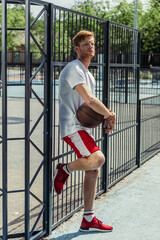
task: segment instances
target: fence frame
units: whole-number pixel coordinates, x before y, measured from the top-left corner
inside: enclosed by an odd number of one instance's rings
[[[7,80],[7,44],[6,40],[7,34],[7,4],[5,0],[3,0],[2,3],[2,93],[3,91],[2,98],[2,169],[3,175],[2,177],[3,181],[2,185],[3,187],[2,191],[3,195],[3,235],[4,239],[7,239],[8,226],[7,225],[7,178],[7,88],[6,84]]]

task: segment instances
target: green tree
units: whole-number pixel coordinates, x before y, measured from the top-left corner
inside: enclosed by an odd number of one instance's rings
[[[109,13],[110,5],[108,0],[106,1],[100,0],[95,2],[94,0],[86,0],[83,2],[79,2],[73,6],[72,10],[74,10],[87,14],[98,17],[104,19],[108,19],[109,17]]]
[[[9,5],[7,9],[7,28],[25,28],[25,9],[24,7],[20,5],[16,5],[13,7],[12,7]],[[8,30],[7,33],[7,49],[10,50],[15,50],[17,46],[21,45],[23,40],[24,43],[24,33],[22,33],[20,38],[18,38],[18,35],[20,35],[20,31],[10,30]],[[0,23],[2,20],[2,7],[0,4]],[[0,50],[1,48],[1,43],[0,45]]]
[[[158,0],[150,0],[150,3],[147,9],[143,9],[142,1],[138,0],[138,21],[137,25],[139,30],[141,31],[141,51],[144,52],[148,52],[155,53],[160,51],[160,37],[159,39],[160,33],[160,1]],[[74,10],[95,16],[121,24],[131,27],[135,26],[134,25],[134,0],[130,3],[127,2],[127,0],[120,0],[122,1],[117,0],[115,1],[116,5],[111,8],[108,2],[100,1],[88,0],[90,1],[85,1],[82,3],[78,3],[74,6]]]
[[[108,0],[101,0],[97,1],[93,0],[86,0],[83,2],[79,2],[73,6],[73,10],[75,10],[87,14],[128,26],[133,27],[134,21],[134,1],[128,4],[127,0],[115,0],[116,5],[111,7]],[[142,52],[149,52],[154,53],[160,51],[160,0],[150,0],[150,4],[148,8],[143,10],[141,1],[139,0],[138,3],[138,28],[141,32],[141,40],[142,44],[141,46]],[[63,48],[63,52],[71,51],[72,46],[70,41],[68,41],[68,37],[72,38],[73,30],[77,31],[77,24],[79,29],[86,28],[93,25],[91,21],[89,22],[83,16],[83,23],[79,18],[78,23],[76,14],[70,15],[66,12],[61,14],[60,21],[57,15],[55,25],[54,27],[55,35],[54,43],[59,52],[56,52],[57,56],[61,54],[60,44]],[[7,11],[7,27],[10,28],[16,27],[17,28],[25,28],[25,10],[24,6],[20,5],[9,5]],[[7,30],[7,46],[8,50],[15,50],[19,46],[25,44],[25,35],[24,31]],[[36,38],[39,44],[43,50],[44,42],[44,15],[32,27],[31,31]],[[39,50],[34,42],[35,41],[31,41],[31,50],[40,52]],[[96,34],[97,39],[100,39],[98,30],[101,26],[95,23]],[[2,18],[2,9],[0,4],[0,22]],[[72,22],[68,30],[67,23],[68,21]],[[34,18],[35,17],[31,16],[31,23]],[[1,34],[0,36],[0,44],[1,42]],[[62,38],[59,41],[59,36]],[[64,41],[62,37],[62,36],[64,36]],[[0,51],[1,49],[1,43],[0,45]]]
[[[134,25],[134,1],[130,3],[129,4],[126,0],[122,0],[115,6],[114,6],[110,12],[109,16],[109,20],[110,20],[117,23],[121,24],[131,27],[135,26]],[[142,4],[139,0],[138,2],[138,25],[141,20],[142,12]]]
[[[10,50],[16,50],[18,46],[25,45],[25,31],[23,30],[12,30],[11,28],[17,28],[25,29],[25,7],[21,5],[8,5],[7,10],[7,28],[11,30],[8,30],[7,33],[7,49]],[[39,19],[38,19],[31,29],[31,31],[35,37],[40,46],[43,48],[44,44],[44,16],[43,16]],[[31,40],[31,51],[38,51],[39,53],[39,50],[34,42],[34,41]],[[2,20],[2,7],[0,4],[0,23]],[[31,14],[31,23],[34,19],[34,18]],[[0,36],[0,51],[1,49],[1,34]]]
[[[94,0],[90,0],[86,1],[82,2],[84,3],[79,2],[74,6],[73,10],[74,10],[88,14],[94,16],[107,20],[108,20],[121,24],[128,26],[133,27],[134,19],[134,1],[130,3],[127,2],[127,0],[117,1],[116,5],[111,7],[109,3],[109,1],[105,1],[101,0],[95,2]],[[140,21],[142,13],[142,4],[139,0],[138,7],[138,20]]]
[[[160,1],[158,0],[151,0],[150,3],[150,7],[143,15],[140,23],[139,26],[140,32],[141,30],[142,51],[145,52],[157,53],[160,52]]]

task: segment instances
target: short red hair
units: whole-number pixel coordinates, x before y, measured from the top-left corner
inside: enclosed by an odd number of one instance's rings
[[[91,37],[89,36],[94,37],[94,33],[86,30],[82,30],[80,31],[73,37],[72,41],[74,46],[79,46],[79,43],[85,39],[87,37]]]

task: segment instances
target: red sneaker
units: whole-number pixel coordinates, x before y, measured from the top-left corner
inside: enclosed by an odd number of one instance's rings
[[[69,174],[68,174],[63,170],[63,166],[68,164],[58,164],[56,167],[57,171],[54,178],[53,185],[54,183],[54,188],[57,193],[57,194],[61,194],[61,191],[62,193],[64,183],[66,182],[69,176]]]
[[[81,224],[80,231],[87,232],[93,231],[106,232],[111,232],[113,228],[114,227],[108,226],[104,224],[99,220],[95,217],[93,218],[91,222],[89,222],[83,217],[82,223]]]

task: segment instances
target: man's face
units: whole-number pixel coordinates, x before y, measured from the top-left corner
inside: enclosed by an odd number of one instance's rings
[[[86,37],[83,41],[80,42],[79,46],[75,46],[74,48],[76,52],[78,55],[78,57],[87,58],[91,59],[92,58],[94,57],[95,53],[95,42],[94,37],[88,36],[90,37]]]

